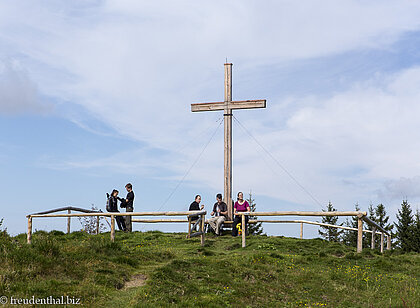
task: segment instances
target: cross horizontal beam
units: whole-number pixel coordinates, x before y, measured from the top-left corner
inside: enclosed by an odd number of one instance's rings
[[[197,103],[191,104],[191,110],[192,112],[215,111],[229,109],[247,109],[262,108],[266,108],[266,100],[246,100],[242,101],[220,102],[202,103]]]

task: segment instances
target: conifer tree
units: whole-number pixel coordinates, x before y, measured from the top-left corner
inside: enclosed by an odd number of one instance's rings
[[[357,231],[349,230],[345,230],[342,237],[343,243],[349,246],[356,247],[357,245]],[[345,222],[345,226],[357,229],[358,227],[358,218],[356,217],[349,217],[351,218],[347,218]],[[360,211],[360,208],[358,203],[356,203],[355,206],[355,211]],[[363,240],[364,244],[367,241],[366,236],[367,235],[363,234]]]
[[[414,251],[419,252],[420,252],[420,212],[418,208],[416,211],[416,212],[414,220],[415,220],[414,226],[413,239],[413,247]]]
[[[321,228],[325,230],[325,231],[318,230],[320,236],[330,241],[338,242],[339,241],[342,230],[341,230],[337,228],[324,226],[320,226]],[[343,224],[337,224],[338,222],[338,216],[323,216],[322,221],[322,223],[341,226]],[[322,210],[323,212],[327,211],[329,212],[333,211],[337,211],[333,206],[331,202],[329,202],[328,206],[327,204],[326,210]]]
[[[392,223],[388,223],[390,217],[388,216],[386,212],[385,207],[382,203],[379,203],[375,209],[376,219],[376,223],[387,231],[391,233],[392,230],[394,226]]]
[[[259,223],[255,224],[248,224],[248,233],[251,235],[260,235],[264,232],[263,231],[262,223]],[[252,194],[250,191],[249,196],[249,197],[247,200],[250,206],[251,212],[255,212],[256,210],[256,206],[255,199],[252,198]],[[252,216],[250,215],[249,219],[250,219],[254,220],[258,218],[256,216]]]
[[[373,221],[376,222],[377,222],[376,212],[372,202],[369,204],[368,211],[368,218]],[[371,247],[372,245],[371,238],[371,234],[364,234],[363,241],[363,247]],[[380,247],[380,238],[377,237],[379,236],[375,236],[375,247]],[[374,228],[374,227],[368,224],[367,225],[367,229],[372,231]]]
[[[414,250],[414,240],[413,236],[414,230],[414,220],[412,212],[410,205],[407,200],[403,200],[401,207],[398,211],[397,218],[397,223],[395,223],[396,228],[396,232],[397,244],[402,250],[406,252]]]

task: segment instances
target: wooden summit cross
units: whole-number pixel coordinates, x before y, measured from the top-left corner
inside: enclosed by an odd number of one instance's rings
[[[198,103],[191,104],[191,112],[214,111],[224,110],[224,200],[228,207],[228,215],[231,220],[233,217],[232,192],[232,114],[232,109],[241,109],[266,108],[266,100],[256,100],[236,101],[232,101],[232,63],[225,63],[225,83],[224,102]]]

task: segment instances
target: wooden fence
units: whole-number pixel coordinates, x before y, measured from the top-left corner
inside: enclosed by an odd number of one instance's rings
[[[98,212],[86,210],[81,210],[86,213],[79,213],[71,214],[73,213],[61,214],[48,214],[64,209],[65,208],[54,210],[44,212],[27,215],[28,222],[28,226],[27,241],[30,245],[32,241],[32,220],[35,218],[44,218],[67,217],[69,222],[70,217],[84,217],[97,216],[99,222],[99,217],[111,217],[111,230],[110,234],[112,243],[115,239],[115,217],[118,216],[187,216],[190,220],[190,217],[197,216],[201,218],[202,223],[200,237],[201,235],[201,245],[204,246],[204,225],[205,215],[208,213],[205,211],[194,211],[172,212],[130,212],[126,213],[112,212]],[[169,220],[155,219],[153,222],[159,223],[160,222],[170,222]],[[69,223],[68,225],[68,232],[69,230]],[[144,220],[145,223],[148,220]],[[149,219],[148,222],[152,222]],[[73,210],[76,208],[72,208]]]
[[[205,219],[206,211],[161,212],[133,212],[129,213],[107,212],[108,213],[94,211],[71,207],[67,207],[28,215],[28,225],[27,242],[30,244],[32,240],[32,222],[33,218],[64,217],[68,217],[67,232],[70,233],[70,217],[82,217],[97,216],[97,233],[99,233],[99,217],[111,217],[111,241],[115,241],[115,216],[186,216],[188,219],[132,219],[132,222],[143,223],[188,223],[188,231],[187,238],[201,236],[201,245],[204,245],[204,237],[205,235],[204,226],[207,222]],[[242,226],[245,225],[245,215],[256,216],[354,216],[358,218],[358,228],[353,228],[303,220],[266,220],[262,219],[254,220],[249,220],[249,223],[300,223],[301,229],[299,238],[303,238],[303,224],[309,224],[337,228],[347,230],[357,231],[357,253],[362,252],[362,240],[363,232],[372,233],[372,243],[371,247],[373,250],[375,243],[375,235],[381,235],[381,252],[383,252],[384,246],[384,237],[387,236],[387,250],[391,249],[391,235],[380,226],[367,217],[367,213],[358,211],[344,212],[335,211],[331,212],[313,212],[291,211],[283,211],[281,212],[241,212],[237,214],[242,216]],[[199,226],[199,231],[192,233],[192,217],[200,218],[194,224]],[[246,247],[246,234],[243,229],[242,236],[242,247]],[[372,226],[372,230],[363,230],[363,221]],[[67,209],[68,214],[50,214]],[[84,212],[72,214],[70,210]]]
[[[357,251],[358,253],[362,252],[362,246],[363,232],[372,232],[372,246],[374,249],[375,236],[380,233],[381,237],[381,252],[383,252],[384,240],[384,236],[387,235],[387,250],[391,249],[391,235],[384,229],[376,223],[368,218],[366,212],[356,211],[348,211],[350,212],[343,211],[321,212],[287,211],[278,211],[274,212],[238,212],[238,215],[242,215],[242,226],[245,226],[245,216],[316,216],[353,216],[358,218],[358,229],[354,228],[332,225],[315,222],[311,222],[302,220],[298,221],[263,220],[257,220],[257,222],[272,223],[281,223],[290,222],[301,223],[301,239],[303,236],[303,223],[318,225],[357,231]],[[363,220],[372,227],[374,231],[367,230],[363,230]],[[246,247],[246,233],[243,229],[242,236],[242,247]],[[380,230],[382,232],[377,232],[376,230]]]

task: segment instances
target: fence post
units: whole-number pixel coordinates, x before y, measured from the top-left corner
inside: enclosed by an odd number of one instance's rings
[[[303,224],[301,221],[300,226],[300,239],[303,239]]]
[[[363,222],[361,217],[358,217],[358,228],[357,245],[357,253],[361,253],[362,252],[363,234]]]
[[[100,225],[100,216],[97,216],[96,229],[96,233],[98,236],[99,233],[99,231],[100,227],[99,229]]]
[[[388,235],[387,238],[387,250],[391,250],[391,235]]]
[[[204,236],[205,238],[204,232],[205,220],[205,216],[203,213],[201,216],[201,228],[200,228],[202,233],[201,236],[201,246],[204,246]]]
[[[114,242],[115,240],[115,219],[114,215],[111,215],[111,241]]]
[[[371,249],[375,249],[375,245],[376,233],[376,227],[373,227],[372,232],[371,245]]]
[[[67,234],[71,233],[70,232],[71,217],[69,216],[67,220]],[[68,214],[71,214],[71,210],[68,210]]]
[[[32,238],[32,218],[30,215],[28,218],[28,226],[27,239],[27,243],[30,244],[31,244]]]
[[[191,237],[191,218],[192,217],[188,216],[188,233],[186,237],[189,238]]]
[[[380,249],[381,253],[383,253],[384,247],[384,234],[385,233],[381,232],[381,244]]]
[[[245,216],[246,215],[242,214],[242,224],[241,222],[242,228],[241,227],[242,231],[242,247],[245,248],[246,246],[246,231],[245,220]]]

